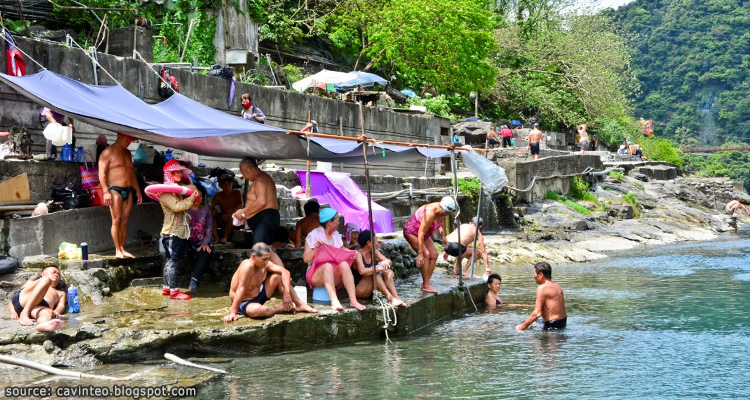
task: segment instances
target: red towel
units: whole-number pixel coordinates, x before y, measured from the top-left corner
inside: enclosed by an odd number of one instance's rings
[[[307,269],[306,277],[309,286],[313,288],[311,281],[314,273],[319,267],[327,263],[330,263],[335,269],[340,263],[345,262],[351,267],[357,252],[355,250],[351,250],[344,248],[338,248],[323,242],[318,250],[310,268]],[[334,274],[336,271],[334,268]]]

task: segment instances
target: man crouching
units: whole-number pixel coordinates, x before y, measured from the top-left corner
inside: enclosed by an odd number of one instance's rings
[[[240,264],[232,279],[229,296],[232,303],[230,310],[230,314],[223,318],[226,323],[237,320],[240,313],[252,318],[266,318],[278,313],[297,311],[315,313],[319,312],[300,300],[291,286],[291,274],[283,267],[280,258],[273,252],[269,246],[261,242],[254,245],[250,251],[251,256]],[[270,307],[264,305],[278,288],[282,295],[283,304]]]
[[[57,267],[49,266],[43,270],[40,278],[35,280],[31,279],[20,289],[14,293],[8,305],[8,309],[12,319],[19,319],[21,326],[29,326],[33,325],[32,319],[37,319],[36,329],[41,332],[49,332],[59,329],[62,324],[60,317],[66,306],[66,292],[55,289],[60,281],[60,273]]]

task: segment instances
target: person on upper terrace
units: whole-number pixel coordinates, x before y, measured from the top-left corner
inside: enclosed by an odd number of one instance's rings
[[[73,135],[71,144],[73,148],[76,148],[76,132],[73,119],[67,116],[68,122],[65,122],[66,116],[48,108],[44,107],[41,111],[39,116],[43,131],[50,123],[58,123],[64,126],[71,126]],[[46,151],[46,156],[48,160],[55,160],[57,157],[57,147],[53,144],[51,140],[47,139],[45,147]]]
[[[430,285],[430,280],[434,272],[438,256],[438,253],[431,237],[435,231],[439,231],[441,236],[443,246],[447,245],[446,235],[443,227],[444,217],[458,210],[458,206],[453,198],[449,196],[444,196],[440,202],[431,203],[421,206],[409,220],[404,224],[403,233],[404,237],[410,245],[417,253],[416,263],[421,273],[423,281],[421,287],[422,291],[429,293],[439,293]]]
[[[386,298],[391,305],[395,307],[406,307],[406,303],[398,297],[394,281],[395,274],[392,269],[392,261],[379,252],[380,242],[374,237],[374,243],[370,230],[364,230],[358,234],[358,243],[360,247],[358,251],[358,257],[361,257],[361,262],[354,265],[352,271],[356,288],[356,294],[358,298],[369,298],[372,296],[375,286]],[[375,263],[372,259],[372,247],[375,246]],[[373,276],[375,281],[375,285],[373,285]]]
[[[580,124],[578,127],[579,140],[579,144],[582,156],[585,152],[585,150],[589,149],[590,140],[587,131],[586,127],[584,124]]]
[[[540,153],[540,144],[543,137],[543,133],[540,129],[539,123],[534,123],[533,128],[528,136],[528,142],[527,147],[530,151],[532,160],[538,160]]]
[[[266,115],[257,107],[252,105],[252,96],[248,93],[244,93],[241,97],[241,103],[243,107],[241,114],[242,118],[245,119],[260,123],[265,124]]]
[[[233,215],[239,224],[247,223],[248,227],[253,231],[253,244],[260,242],[268,244],[273,243],[276,232],[280,225],[280,217],[276,186],[270,175],[260,169],[256,161],[248,156],[240,161],[240,171],[245,179],[253,183],[247,194],[244,208],[237,210]]]
[[[297,222],[292,242],[296,248],[301,248],[303,241],[311,231],[320,226],[319,215],[320,206],[316,199],[312,198],[306,202],[303,208],[305,216]]]
[[[360,311],[364,310],[366,307],[357,301],[356,290],[352,269],[353,263],[361,263],[361,258],[357,257],[357,252],[352,250],[344,249],[341,234],[337,232],[340,222],[340,216],[337,211],[331,208],[323,208],[319,214],[320,226],[309,233],[306,238],[303,256],[303,260],[309,264],[306,274],[306,278],[310,287],[325,287],[331,300],[331,306],[333,310],[340,311],[344,309],[336,294],[337,287],[344,286],[349,297],[350,305]],[[354,267],[360,269],[358,265]]]
[[[494,127],[491,127],[486,136],[487,143],[487,147],[490,148],[495,148],[499,146],[498,136],[496,132]]]
[[[233,189],[234,182],[234,178],[228,174],[223,174],[218,178],[218,183],[221,190],[214,196],[209,208],[212,214],[213,221],[212,234],[214,242],[218,244],[226,244],[234,228],[232,219],[232,215],[243,206],[242,201],[242,193],[238,190]],[[218,230],[220,226],[225,230],[219,239]]]
[[[500,130],[500,135],[502,138],[502,144],[503,148],[506,148],[511,146],[511,141],[513,137],[513,132],[505,125],[503,125],[501,131]]]

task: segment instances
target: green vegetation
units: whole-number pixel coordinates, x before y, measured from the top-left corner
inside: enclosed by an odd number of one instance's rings
[[[619,182],[622,178],[624,176],[624,172],[622,171],[610,171],[608,174],[608,176],[612,177],[614,179]]]
[[[686,158],[685,169],[687,172],[706,177],[721,177],[725,176],[735,180],[743,181],[745,190],[750,191],[750,152],[730,151],[726,152],[716,152],[709,156],[700,156],[688,155]],[[738,143],[729,142],[722,146],[730,148],[738,146]]]
[[[567,196],[574,200],[582,200],[594,202],[597,202],[596,196],[588,191],[590,187],[589,183],[581,177],[577,176],[572,179],[569,191]]]
[[[592,212],[582,205],[574,201],[569,200],[553,191],[548,191],[546,195],[545,194],[545,199],[553,200],[565,205],[571,209],[581,214],[586,215],[592,215]]]
[[[480,189],[481,187],[481,183],[478,178],[474,177],[470,177],[468,178],[460,178],[458,181],[458,187],[459,193],[468,197],[474,200],[479,196]],[[449,184],[451,189],[453,186],[453,179]]]
[[[636,217],[640,216],[640,206],[638,202],[638,197],[631,192],[626,193],[621,199],[631,205],[633,209],[633,213],[634,217]]]

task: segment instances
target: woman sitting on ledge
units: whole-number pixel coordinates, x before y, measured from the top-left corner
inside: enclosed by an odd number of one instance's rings
[[[306,275],[308,283],[311,287],[325,287],[331,300],[331,307],[336,311],[344,310],[336,294],[337,287],[344,286],[349,296],[351,306],[361,311],[366,307],[357,301],[354,280],[352,273],[351,265],[358,261],[355,250],[343,249],[343,242],[341,234],[337,232],[339,224],[339,214],[333,208],[324,208],[319,213],[319,221],[322,225],[309,233],[305,241],[305,247],[303,255],[303,261],[310,263]]]
[[[373,244],[370,230],[365,230],[359,233],[358,242],[360,246],[359,255],[362,259],[362,263],[356,263],[358,268],[353,268],[353,274],[356,287],[356,293],[358,298],[368,298],[372,296],[374,290],[373,279],[373,275],[378,290],[384,295],[391,305],[395,307],[406,307],[406,303],[400,299],[397,293],[394,281],[395,272],[391,269],[392,265],[391,261],[378,251],[379,243],[376,237]],[[376,263],[372,261],[372,247],[376,245],[375,252]]]

